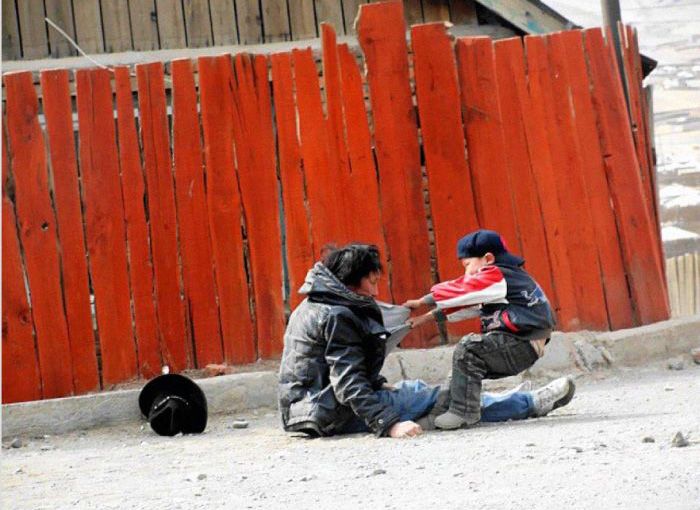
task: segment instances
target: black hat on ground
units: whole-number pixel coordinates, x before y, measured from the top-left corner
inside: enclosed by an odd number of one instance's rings
[[[187,377],[177,374],[164,374],[153,379],[144,386],[139,395],[139,405],[141,412],[148,420],[152,428],[158,435],[173,436],[181,432],[185,434],[204,432],[207,421],[207,402],[204,393],[196,383]]]

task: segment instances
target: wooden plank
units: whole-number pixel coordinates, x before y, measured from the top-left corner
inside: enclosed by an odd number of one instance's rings
[[[297,0],[289,4],[289,11],[291,34],[292,40],[299,40],[313,38],[318,35],[314,8],[314,0]]]
[[[105,386],[125,381],[135,376],[138,372],[130,306],[123,206],[119,176],[119,163],[115,138],[110,72],[103,69],[78,70],[75,75],[77,87],[77,103],[80,140],[80,167],[91,280],[94,293],[101,354],[102,381]]]
[[[531,0],[477,0],[475,1],[492,11],[527,34],[542,34],[561,31],[571,28],[570,23],[565,18],[546,6],[543,2],[534,2]]]
[[[286,41],[291,40],[291,31],[287,3],[274,0],[261,0],[262,12],[262,19],[265,43],[269,42]]]
[[[42,395],[41,380],[34,337],[32,314],[29,304],[25,284],[17,230],[17,224],[14,207],[9,195],[9,167],[3,118],[1,126],[2,152],[2,404],[40,399]]]
[[[115,80],[117,119],[122,192],[123,196],[128,252],[130,287],[132,299],[136,339],[138,350],[138,363],[140,376],[148,379],[160,373],[162,364],[160,339],[154,296],[153,267],[145,205],[146,189],[134,114],[134,100],[129,66],[119,66],[114,68]]]
[[[687,259],[685,255],[682,255],[677,258],[678,278],[678,315],[683,316],[688,315],[689,304],[688,303],[688,287],[690,282],[688,282],[688,276],[686,268]]]
[[[238,44],[238,33],[234,3],[234,0],[209,0],[209,4],[214,44],[219,46],[224,45]]]
[[[178,257],[177,221],[174,191],[164,85],[163,63],[156,63],[136,65],[143,158],[148,192],[148,205],[156,294],[156,305],[163,342],[163,362],[176,372],[191,367],[191,340],[185,327],[184,305],[181,296],[182,283]]]
[[[552,270],[547,243],[541,204],[529,151],[524,117],[529,114],[527,103],[523,100],[527,95],[525,64],[522,41],[520,37],[495,41],[494,46],[498,95],[501,114],[503,135],[508,142],[505,146],[505,156],[509,162],[510,178],[513,185],[512,191],[517,223],[521,241],[522,255],[525,259],[528,272],[537,280],[553,305],[555,296],[552,278]]]
[[[423,14],[424,20],[426,23],[440,21],[450,21],[450,13],[448,0],[422,0]]]
[[[323,23],[328,23],[338,30],[342,33],[343,29],[343,13],[341,3],[339,0],[315,0],[316,23],[319,27]]]
[[[243,249],[241,203],[235,176],[232,123],[233,105],[231,94],[221,92],[233,89],[233,74],[230,56],[214,57],[200,57],[198,61],[201,115],[204,140],[208,210],[218,291],[225,361],[233,363],[245,363],[255,361],[256,357],[254,326],[250,313],[250,294],[247,282]]]
[[[345,130],[343,115],[343,106],[341,78],[335,32],[331,25],[325,22],[321,24],[323,77],[326,102],[327,119],[326,124],[328,149],[328,173],[340,190],[349,190],[351,185],[347,146],[345,142]],[[347,191],[335,195],[336,200],[335,207],[338,211],[338,221],[336,227],[336,241],[345,243],[352,240],[361,239],[365,233],[358,229],[355,220],[356,215],[352,213],[355,203],[351,202]]]
[[[443,22],[413,26],[411,30],[416,91],[431,208],[436,250],[438,279],[445,280],[457,277],[465,271],[454,253],[457,243],[465,234],[478,228],[478,223],[467,157],[461,116],[460,93],[452,44]],[[479,331],[479,324],[473,320],[465,323],[447,325],[450,335],[462,337],[466,333]]]
[[[442,22],[414,26],[411,30],[417,98],[429,186],[431,209],[434,227],[439,279],[453,278],[464,271],[455,255],[455,248],[459,239],[469,231],[477,229],[478,225],[465,149],[465,142],[460,111],[460,95],[455,60],[450,39]]]
[[[23,59],[34,59],[47,57],[49,53],[46,25],[44,19],[45,14],[43,2],[36,1],[30,1],[18,2],[17,4]]]
[[[584,32],[589,65],[589,76],[592,89],[593,103],[599,118],[599,129],[608,178],[612,188],[612,197],[617,216],[625,260],[633,298],[643,324],[664,320],[669,316],[668,304],[658,298],[658,290],[664,286],[662,273],[657,259],[661,257],[652,231],[653,227],[647,209],[642,202],[643,192],[634,151],[634,145],[626,116],[624,98],[619,77],[615,70],[612,48],[607,46],[599,29],[589,29]],[[639,257],[640,252],[650,256]]]
[[[451,22],[455,25],[478,25],[478,21],[477,16],[475,0],[449,0],[450,16]]]
[[[693,315],[695,311],[695,292],[694,288],[695,278],[694,273],[695,271],[693,254],[687,253],[683,256],[684,260],[684,274],[683,279],[685,283],[685,293],[683,297],[683,301],[685,304],[685,315]]]
[[[223,355],[211,251],[211,243],[207,213],[199,119],[197,109],[197,100],[192,65],[189,59],[178,59],[171,63],[173,87],[173,142],[177,209],[185,291],[186,314],[190,319],[190,336],[194,339],[196,366],[203,367],[211,363],[221,363]]]
[[[555,294],[554,299],[558,325],[564,331],[580,328],[578,307],[574,289],[574,282],[567,251],[567,242],[564,236],[566,225],[563,218],[556,183],[555,172],[549,145],[544,104],[546,93],[542,83],[549,79],[550,70],[547,61],[543,40],[538,37],[525,37],[528,75],[527,79],[528,87],[526,96],[521,93],[519,100],[526,114],[523,116],[533,172],[539,195],[552,270],[552,276]]]
[[[653,116],[649,116],[649,106],[646,92],[643,86],[643,80],[642,63],[639,51],[636,29],[628,25],[627,31],[630,48],[629,53],[632,57],[632,67],[635,79],[638,85],[639,103],[638,137],[644,150],[639,157],[640,164],[644,164],[645,175],[642,180],[647,182],[650,212],[650,218],[654,227],[653,232],[657,241],[659,254],[663,254],[663,242],[661,236],[661,227],[658,192],[657,175],[652,147],[653,141],[649,123],[653,121]],[[665,272],[665,264],[663,264],[663,257],[659,257],[661,273]],[[663,281],[667,281],[664,276]]]
[[[156,8],[160,49],[177,48],[183,48],[187,47],[185,24],[182,7],[182,2],[179,0],[156,0]]]
[[[235,73],[233,131],[236,150],[237,171],[245,220],[249,253],[250,276],[253,286],[258,353],[261,358],[267,359],[280,357],[285,326],[281,256],[270,256],[271,247],[276,254],[281,247],[281,240],[278,203],[279,199],[276,171],[275,147],[266,57],[261,55],[255,57],[245,54],[238,54],[235,58]]]
[[[604,194],[600,201],[608,199],[608,194],[603,190],[595,189],[587,190],[583,175],[583,157],[577,136],[576,125],[577,119],[572,112],[571,103],[572,88],[567,66],[568,56],[559,37],[549,36],[546,41],[546,49],[551,73],[550,80],[545,82],[545,94],[545,110],[553,164],[555,168],[562,169],[556,173],[561,209],[567,227],[564,233],[567,244],[571,268],[573,273],[579,313],[582,327],[593,330],[604,330],[609,328],[600,266],[603,261],[598,258],[591,208],[588,195],[594,193]],[[614,231],[605,234],[613,235]]]
[[[260,5],[258,0],[236,0],[236,12],[239,40],[239,44],[257,44],[263,42],[263,38],[261,18]]]
[[[21,245],[23,250],[33,314],[44,398],[52,398],[70,395],[74,390],[70,345],[63,305],[55,214],[51,204],[44,139],[38,120],[38,103],[31,72],[4,74],[6,92],[6,116],[13,177],[15,185],[15,204]]]
[[[629,101],[630,125],[635,146],[640,175],[645,196],[645,203],[649,208],[650,217],[655,225],[658,221],[655,206],[655,191],[652,187],[650,163],[647,159],[646,141],[644,129],[644,120],[641,102],[642,90],[642,84],[636,72],[634,60],[641,60],[639,54],[635,52],[632,39],[634,35],[620,23],[618,27],[622,52],[623,67],[625,76],[624,82]]]
[[[694,313],[700,313],[700,254],[695,252],[694,257],[694,279],[695,301],[695,309]]]
[[[510,193],[502,191],[511,187],[509,177],[508,163],[505,157],[505,144],[501,127],[501,120],[497,94],[492,93],[497,89],[493,48],[491,40],[485,37],[459,38],[457,44],[457,59],[461,90],[462,112],[477,213],[481,227],[498,231],[516,253],[520,251],[514,207]]]
[[[633,327],[635,323],[629,288],[626,277],[614,211],[611,206],[611,195],[605,172],[604,162],[597,130],[597,121],[590,94],[582,36],[580,31],[568,31],[552,36],[552,43],[559,46],[560,56],[567,55],[564,60],[569,78],[571,97],[571,105],[575,119],[574,123],[581,156],[580,160],[583,179],[590,205],[590,213],[595,242],[600,262],[600,275],[603,284],[610,325],[613,330]]]
[[[87,54],[100,53],[104,52],[104,44],[99,0],[73,0],[73,13],[75,21],[75,30],[76,42]]]
[[[367,205],[362,214],[355,217],[355,232],[359,232],[356,238],[378,246],[383,267],[388,271],[388,251],[382,225],[379,190],[377,179],[377,173],[373,158],[371,137],[366,109],[362,77],[355,57],[345,43],[338,47],[340,71],[342,78],[342,93],[348,154],[350,166],[350,204],[362,203]],[[388,277],[385,274],[379,281],[379,299],[392,303]]]
[[[2,60],[20,60],[22,55],[22,50],[20,42],[19,29],[19,19],[17,13],[16,6],[14,1],[2,1]]]
[[[45,0],[45,5],[46,17],[64,30],[68,35],[74,39],[76,38],[72,3],[70,0]],[[77,55],[77,52],[65,37],[52,27],[48,26],[48,32],[50,51],[50,55],[55,58]]]
[[[421,167],[416,120],[411,93],[403,7],[402,3],[370,4],[361,6],[358,27],[358,38],[364,52],[373,114],[376,152],[379,169],[379,180],[382,202],[382,216],[391,264],[390,284],[394,300],[399,303],[425,294],[431,286],[429,239],[423,201]],[[403,346],[425,346],[435,335],[435,330],[423,329],[415,332],[403,342]]]
[[[354,35],[355,33],[354,23],[359,13],[359,8],[361,4],[367,3],[367,0],[345,0],[341,2],[343,11],[343,16],[345,31],[343,32],[347,35]]]
[[[129,8],[127,0],[101,0],[100,4],[102,15],[102,25],[105,43],[105,52],[110,53],[127,51],[132,49],[131,27],[129,17]]]
[[[198,47],[206,47],[213,46],[214,42],[212,31],[212,27],[209,10],[209,4],[208,0],[183,0],[183,5],[187,42],[187,47],[193,48]]]
[[[297,117],[294,96],[294,85],[292,71],[291,53],[279,53],[271,55],[272,76],[280,176],[283,202],[286,256],[289,285],[289,305],[293,309],[306,297],[297,292],[303,283],[306,273],[313,264],[315,259],[310,236],[310,218],[306,203],[304,175],[297,132]]]
[[[677,257],[674,257],[666,259],[666,266],[667,284],[671,311],[673,317],[678,317],[680,314],[679,285],[677,267]]]
[[[406,23],[409,27],[414,24],[423,23],[424,21],[422,4],[422,0],[404,0],[404,15]],[[373,0],[375,2],[382,0]]]
[[[62,277],[73,370],[73,377],[76,393],[82,393],[97,390],[100,386],[91,311],[87,256],[83,226],[73,124],[68,70],[55,70],[41,72],[42,99],[50,150],[51,172],[59,238],[61,247]]]
[[[145,51],[159,49],[158,26],[157,21],[155,0],[128,0],[129,14],[133,48],[136,51]]]
[[[311,48],[303,50],[293,50],[292,56],[295,76],[296,98],[298,113],[298,127],[301,146],[301,152],[306,182],[306,188],[311,219],[312,250],[314,254],[319,254],[322,247],[330,242],[341,243],[345,240],[338,238],[339,225],[344,226],[342,211],[335,205],[343,200],[340,196],[344,191],[335,186],[336,180],[330,168],[328,149],[329,142],[326,121],[323,114],[317,70]]]

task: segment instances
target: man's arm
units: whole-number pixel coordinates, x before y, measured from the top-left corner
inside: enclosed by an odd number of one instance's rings
[[[384,405],[380,400],[367,376],[365,354],[362,344],[362,339],[352,317],[340,314],[330,316],[326,329],[326,337],[328,341],[325,357],[330,367],[330,381],[337,399],[341,404],[349,406],[355,414],[364,420],[367,424],[378,436],[387,435],[395,437],[394,432],[399,431],[402,435],[415,435],[420,433],[420,427],[410,422],[401,422],[398,413],[390,407]],[[414,433],[407,432],[403,429],[412,429]],[[413,424],[418,430],[410,426],[405,424]]]

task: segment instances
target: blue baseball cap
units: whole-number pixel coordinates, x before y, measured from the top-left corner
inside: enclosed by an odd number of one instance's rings
[[[489,252],[494,255],[496,263],[518,267],[524,264],[524,259],[509,252],[505,242],[499,233],[489,230],[481,229],[470,233],[459,240],[457,246],[457,255],[459,259],[477,257],[481,257]]]

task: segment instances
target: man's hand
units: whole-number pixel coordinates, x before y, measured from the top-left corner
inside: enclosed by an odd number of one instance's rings
[[[393,438],[403,438],[416,437],[423,433],[423,429],[416,423],[412,421],[403,421],[395,424],[390,428],[389,432],[389,436]]]
[[[435,319],[431,312],[426,314],[409,318],[406,322],[412,329],[431,321]]]
[[[410,299],[405,302],[402,306],[412,309],[416,309],[420,307],[424,303],[419,299]]]

